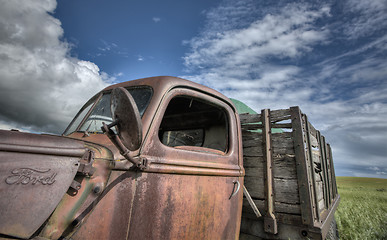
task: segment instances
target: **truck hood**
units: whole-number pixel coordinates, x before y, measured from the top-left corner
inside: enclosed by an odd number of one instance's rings
[[[0,213],[0,234],[22,238],[30,238],[44,223],[54,210],[73,181],[79,167],[80,161],[86,152],[83,142],[58,136],[33,134],[14,131],[10,131],[0,130]]]

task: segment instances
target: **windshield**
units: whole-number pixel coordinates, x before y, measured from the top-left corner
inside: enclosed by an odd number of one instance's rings
[[[94,104],[97,98],[97,97],[92,98],[89,102],[88,101],[74,119],[70,125],[64,133],[64,135],[68,135],[73,132],[77,131],[93,133],[102,133],[101,126],[102,128],[102,121],[109,125],[112,121],[110,106],[110,92],[105,92],[95,105]],[[150,101],[153,92],[151,87],[141,86],[143,87],[127,88],[130,93],[135,101],[141,117],[142,117]],[[88,113],[87,119],[83,120]],[[95,106],[92,108],[93,104]]]

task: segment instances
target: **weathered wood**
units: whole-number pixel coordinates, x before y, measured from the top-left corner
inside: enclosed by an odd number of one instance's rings
[[[241,114],[239,115],[240,119],[240,120],[242,124],[251,123],[257,123],[261,121],[261,115],[259,114]]]
[[[300,215],[301,213],[300,205],[298,204],[290,204],[279,202],[276,201],[274,205],[275,207],[275,212],[277,213],[292,214],[296,214]],[[257,200],[253,199],[253,201],[261,213],[261,214],[265,214],[266,213],[265,202],[264,200]],[[243,201],[243,211],[248,212],[253,212],[253,211],[249,205],[248,201],[249,200],[245,199]]]
[[[322,200],[319,200],[318,205],[318,209],[320,213],[321,215],[321,213],[325,208],[325,203],[324,199],[320,199]]]
[[[274,191],[275,201],[291,204],[299,204],[298,188],[297,179],[282,179],[274,178]],[[265,195],[264,182],[263,178],[245,176],[245,179],[244,183],[250,194],[252,198],[265,199]]]
[[[294,147],[293,140],[292,138],[282,138],[284,139],[278,138],[272,138],[273,148],[284,148],[288,149],[293,150]]]
[[[292,148],[284,146],[281,146],[273,148],[273,154],[283,154],[294,155],[295,153],[294,148]]]
[[[253,130],[262,129],[263,127],[263,125],[261,124],[246,124],[241,126],[242,128],[242,130]]]
[[[244,138],[243,141],[243,146],[244,148],[253,147],[262,146],[262,139],[260,138]]]
[[[270,112],[271,120],[275,120],[281,118],[286,117],[286,119],[290,119],[291,118],[290,109],[280,109],[278,110],[271,110]]]
[[[321,163],[320,157],[320,153],[314,150],[312,150],[312,158],[313,162],[320,163]]]
[[[263,157],[263,151],[262,146],[257,146],[259,147],[251,147],[243,148],[243,154],[245,157],[249,157],[258,156]]]
[[[272,128],[288,128],[288,129],[292,128],[292,124],[290,123],[273,123],[272,126]]]
[[[258,167],[263,166],[263,155],[261,158],[260,156],[256,157],[246,157],[248,156],[244,157],[243,161],[244,165],[245,168],[252,167]]]
[[[248,138],[262,138],[262,132],[258,132],[246,131],[242,131],[242,137],[243,139]]]
[[[306,159],[307,157],[304,146],[305,139],[304,139],[302,119],[301,112],[299,107],[290,107],[291,114],[293,133],[293,137],[295,153],[297,170],[297,182],[299,193],[299,198],[302,198],[301,205],[301,209],[302,223],[308,225],[313,225],[313,213],[311,209],[312,198],[309,186],[310,182],[308,175],[309,170],[306,164]]]
[[[291,179],[296,179],[297,177],[296,169],[295,158],[294,156],[280,155],[276,155],[278,156],[273,157],[274,161],[273,170],[274,176],[278,178]],[[257,159],[254,159],[254,163],[251,163],[250,159],[248,160],[249,162],[248,166],[245,166],[245,168],[246,176],[253,177],[263,177],[264,175],[264,167],[263,158],[261,158],[259,162]]]
[[[312,143],[311,138],[313,137],[311,133],[312,129],[311,130],[311,125],[308,120],[307,116],[303,114],[304,123],[305,127],[306,139],[306,145],[308,150],[308,154],[306,159],[307,161],[308,168],[310,169],[308,176],[311,180],[311,183],[309,183],[310,188],[311,186],[312,206],[314,214],[314,221],[319,221],[320,219],[320,213],[317,206],[318,202],[316,190],[315,165],[313,159],[313,154]]]
[[[317,136],[317,131],[314,127],[309,121],[308,124],[308,128],[311,135],[312,136],[316,138]]]
[[[319,201],[323,199],[324,199],[323,188],[323,183],[322,181],[318,181],[317,183],[316,181],[316,188],[317,200]]]
[[[284,132],[280,133],[272,133],[272,138],[274,142],[277,139],[284,139],[291,138],[292,140],[293,136],[293,133],[291,132]]]
[[[319,146],[319,145],[318,141],[316,137],[312,135],[310,135],[310,139],[312,148],[318,148]]]
[[[302,223],[301,219],[302,220],[300,215],[286,214],[281,213],[277,213],[276,216],[277,216],[278,222],[285,224],[294,225],[301,225]],[[243,223],[243,219],[248,219],[258,223],[262,221],[262,218],[257,220],[254,214],[255,213],[247,212],[243,212],[242,215],[242,225]]]

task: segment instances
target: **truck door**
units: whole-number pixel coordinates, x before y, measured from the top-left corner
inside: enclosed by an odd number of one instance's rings
[[[243,192],[240,188],[243,181],[243,172],[240,161],[238,130],[234,111],[227,103],[214,97],[193,90],[182,88],[170,90],[162,100],[144,142],[141,154],[148,162],[147,170],[138,178],[129,232],[129,239],[238,239],[240,223]]]

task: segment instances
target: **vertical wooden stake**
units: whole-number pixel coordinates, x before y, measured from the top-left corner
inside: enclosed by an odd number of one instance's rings
[[[264,218],[264,230],[269,233],[276,234],[278,233],[277,224],[276,218],[274,214],[274,189],[273,168],[273,164],[271,134],[270,113],[270,109],[264,109],[261,113],[263,128],[263,141],[264,147],[265,167],[265,182],[266,204],[266,210],[267,208],[266,214]]]

